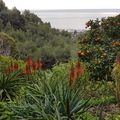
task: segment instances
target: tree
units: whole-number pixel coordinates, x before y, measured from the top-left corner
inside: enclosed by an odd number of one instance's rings
[[[0,32],[3,28],[3,22],[1,18],[0,21]]]
[[[2,10],[6,10],[8,8],[4,5],[6,4],[2,1],[4,0],[0,0],[0,13]]]
[[[13,38],[8,35],[4,33],[0,33],[0,55],[8,56],[17,57],[17,53],[16,42]]]
[[[14,7],[10,13],[10,22],[14,29],[23,29],[24,31],[25,21],[19,10],[18,10]]]
[[[0,19],[2,20],[4,27],[6,26],[9,21],[9,11],[7,10],[2,10],[0,13]]]
[[[36,15],[35,14],[30,12],[29,10],[25,10],[22,15],[26,18],[24,19],[28,22],[31,22],[37,24],[43,23],[41,19]]]
[[[97,20],[91,20],[86,23],[86,24],[89,29],[82,38],[79,39],[79,49],[80,49],[79,53],[81,61],[86,62],[88,65],[89,73],[92,80],[109,80],[113,79],[111,77],[112,66],[114,61],[114,59],[117,53],[120,49],[120,28],[120,15],[113,17],[104,18],[100,20],[96,19]]]

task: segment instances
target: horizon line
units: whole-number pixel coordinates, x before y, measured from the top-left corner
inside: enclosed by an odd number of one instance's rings
[[[82,9],[20,9],[20,11],[28,10],[33,11],[73,11],[86,10],[112,10],[120,12],[120,8],[91,8],[93,9],[89,8],[88,9],[86,8]]]

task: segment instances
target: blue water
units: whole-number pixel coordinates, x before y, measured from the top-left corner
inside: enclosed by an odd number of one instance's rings
[[[67,29],[74,30],[81,30],[85,29],[85,23],[91,19],[95,19],[97,18],[101,19],[103,17],[114,16],[120,14],[120,9],[114,10],[116,9],[111,10],[113,9],[108,10],[104,9],[100,10],[97,9],[91,10],[84,9],[86,10],[42,10],[44,11],[36,10],[31,12],[33,12],[39,16],[43,21],[44,22],[50,22],[51,26],[54,28],[62,29],[69,30]]]

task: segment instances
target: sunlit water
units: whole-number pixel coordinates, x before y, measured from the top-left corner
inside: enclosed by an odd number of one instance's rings
[[[54,10],[50,11],[52,10],[41,11],[37,10],[38,11],[31,11],[33,12],[39,16],[42,20],[42,21],[46,22],[50,22],[51,26],[54,28],[63,29],[67,30],[70,29],[77,30],[81,30],[85,29],[85,23],[91,19],[95,19],[97,18],[101,19],[103,17],[114,16],[120,14],[120,10],[119,9],[115,10],[115,9],[113,10]]]

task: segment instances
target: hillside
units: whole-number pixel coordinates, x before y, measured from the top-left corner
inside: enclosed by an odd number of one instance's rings
[[[57,29],[51,28],[51,27],[50,23],[45,23],[36,15],[32,13],[28,10],[21,12],[16,8],[14,8],[11,10],[6,7],[4,2],[2,1],[0,1],[0,31],[3,32],[7,33],[8,35],[12,37],[16,40],[16,44],[19,54],[19,59],[23,59],[24,60],[27,56],[31,56],[34,58],[40,57],[47,63],[51,63],[52,60],[52,64],[56,63],[58,61],[68,61],[69,58],[70,60],[71,54],[71,49],[70,49],[73,44],[71,40],[71,34],[66,31],[60,31]]]

